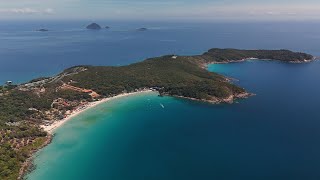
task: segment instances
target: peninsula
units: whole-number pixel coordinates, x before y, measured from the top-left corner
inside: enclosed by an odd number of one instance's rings
[[[245,89],[231,83],[227,77],[206,70],[206,66],[211,63],[220,63],[239,62],[249,59],[274,60],[297,63],[309,62],[314,59],[312,55],[286,50],[248,50],[226,49],[212,49],[202,55],[190,56],[184,56],[168,55],[149,59],[129,65],[116,67],[110,66],[76,66],[65,70],[57,76],[39,78],[24,84],[18,85],[8,84],[0,87],[0,179],[14,179],[21,178],[30,165],[32,154],[40,148],[49,143],[52,137],[51,129],[45,128],[60,126],[56,122],[61,122],[81,111],[94,105],[99,102],[103,102],[111,98],[127,95],[137,92],[156,91],[161,95],[171,96],[213,103],[231,103],[237,98],[245,98],[251,95]]]

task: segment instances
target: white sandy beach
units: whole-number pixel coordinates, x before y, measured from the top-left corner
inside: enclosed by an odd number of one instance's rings
[[[47,132],[50,134],[53,134],[54,130],[55,130],[63,125],[63,124],[72,119],[72,118],[77,116],[83,112],[98,105],[109,101],[114,99],[124,97],[141,93],[152,92],[151,90],[141,90],[143,91],[138,91],[136,92],[119,94],[119,95],[113,97],[101,99],[101,100],[89,103],[86,105],[75,110],[67,117],[61,120],[53,122],[52,124],[48,125],[41,125],[41,129],[42,128]]]

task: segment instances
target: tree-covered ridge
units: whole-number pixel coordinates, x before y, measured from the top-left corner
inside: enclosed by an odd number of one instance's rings
[[[231,84],[222,76],[208,71],[200,67],[194,57],[186,57],[164,56],[162,57],[154,58],[130,65],[119,67],[92,67],[88,66],[86,71],[77,74],[73,76],[68,76],[62,80],[66,82],[73,82],[73,85],[84,88],[91,89],[104,96],[109,96],[121,93],[125,91],[133,91],[137,89],[156,87],[161,93],[174,96],[180,96],[214,102],[222,102],[225,98],[229,98],[231,96],[237,96],[238,94],[245,93],[244,89]]]
[[[237,61],[246,59],[251,58],[263,59],[274,60],[278,60],[288,62],[303,62],[306,60],[308,61],[313,59],[313,56],[305,53],[298,52],[294,52],[287,50],[249,50],[227,49],[223,49],[213,48],[215,49],[211,49],[207,52],[200,56],[205,60],[206,63],[219,62]]]

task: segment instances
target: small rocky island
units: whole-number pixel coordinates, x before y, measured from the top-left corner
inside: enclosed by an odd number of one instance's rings
[[[46,32],[50,30],[46,29],[45,29],[41,28],[43,29],[39,29],[36,31],[41,32]]]
[[[107,66],[76,66],[65,70],[57,76],[40,78],[36,79],[24,84],[14,86],[11,82],[4,86],[0,86],[0,140],[1,144],[0,149],[1,154],[0,163],[6,166],[5,173],[0,174],[0,179],[16,179],[21,178],[30,165],[30,158],[34,152],[50,142],[52,136],[39,127],[46,125],[62,120],[75,110],[85,108],[85,105],[103,98],[112,97],[124,93],[145,90],[151,90],[156,91],[163,95],[212,103],[231,103],[238,98],[245,98],[252,95],[243,88],[231,83],[228,78],[222,75],[207,70],[206,65],[214,63],[220,63],[241,62],[247,59],[276,60],[285,62],[300,63],[308,62],[314,59],[312,55],[286,50],[254,50],[220,49],[215,48],[201,55],[189,56],[183,56],[169,55],[147,59],[130,65],[117,67]],[[88,28],[99,29],[100,25],[94,24]]]
[[[138,28],[137,31],[147,31],[149,29],[145,28]]]
[[[96,23],[92,23],[90,24],[85,28],[92,30],[98,30],[102,29],[100,25]]]
[[[110,26],[106,26],[105,29],[110,29]]]

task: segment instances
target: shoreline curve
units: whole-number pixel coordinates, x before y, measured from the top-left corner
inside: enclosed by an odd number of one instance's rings
[[[89,103],[82,107],[80,107],[73,111],[70,115],[63,119],[58,121],[56,121],[49,125],[40,125],[41,128],[49,134],[53,135],[55,130],[61,127],[67,122],[77,116],[86,111],[99,105],[110,101],[116,99],[129,96],[135,95],[143,93],[154,92],[151,90],[142,90],[140,91],[127,93],[123,93],[112,97],[104,98],[100,100],[92,102]]]

